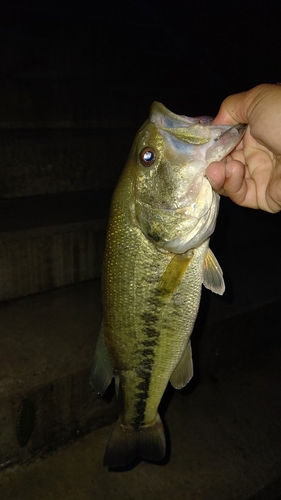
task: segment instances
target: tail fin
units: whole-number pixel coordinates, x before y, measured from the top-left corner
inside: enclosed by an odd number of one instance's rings
[[[128,428],[121,424],[121,419],[118,420],[114,428],[105,452],[104,461],[104,465],[110,467],[122,467],[127,465],[138,457],[154,461],[160,461],[164,458],[166,445],[163,425],[160,417],[158,414],[155,421],[151,426],[143,426],[138,429]]]

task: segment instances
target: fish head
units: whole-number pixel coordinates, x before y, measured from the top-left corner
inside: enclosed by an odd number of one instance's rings
[[[232,127],[224,125],[211,125],[211,117],[191,118],[172,113],[161,104],[156,102],[152,106],[150,116],[138,132],[131,155],[131,163],[133,167],[135,210],[136,220],[145,236],[161,250],[176,253],[182,253],[197,246],[207,239],[214,230],[219,206],[219,196],[213,190],[205,174],[207,166],[213,161],[220,161],[238,144],[245,130],[245,126],[239,125]]]

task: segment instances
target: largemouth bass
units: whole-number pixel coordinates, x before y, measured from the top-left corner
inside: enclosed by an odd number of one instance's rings
[[[221,269],[215,257],[209,248],[209,238],[214,230],[219,206],[219,197],[213,190],[205,175],[206,166],[213,161],[222,159],[238,144],[245,130],[245,125],[227,126],[211,126],[211,120],[206,118],[190,118],[172,113],[156,101],[152,106],[149,118],[137,133],[127,162],[113,196],[109,221],[103,268],[102,286],[103,318],[91,374],[91,382],[94,389],[102,395],[114,377],[122,399],[122,413],[109,440],[104,459],[104,464],[111,467],[125,466],[137,457],[159,462],[165,456],[165,437],[158,407],[169,380],[177,390],[186,385],[193,375],[193,368],[190,338],[199,307],[202,284],[215,293],[222,294],[225,288]]]

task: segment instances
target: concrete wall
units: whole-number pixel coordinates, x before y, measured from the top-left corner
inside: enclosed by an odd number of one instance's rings
[[[34,229],[2,233],[0,240],[0,301],[28,295],[95,278],[100,276],[106,220],[96,220],[88,222],[72,224],[67,224]]]

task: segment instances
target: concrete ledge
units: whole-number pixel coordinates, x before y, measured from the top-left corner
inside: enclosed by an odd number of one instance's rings
[[[89,381],[89,372],[91,364],[101,316],[100,293],[100,282],[97,280],[0,305],[0,322],[1,326],[0,351],[0,465],[4,466],[26,459],[44,448],[49,448],[65,442],[73,437],[113,421],[116,417],[116,409],[114,397],[110,404],[92,391]]]
[[[101,320],[100,281],[95,280],[0,304],[0,321],[1,327],[0,348],[0,464],[4,467],[12,463],[23,461],[44,449],[52,448],[94,428],[100,427],[116,419],[118,409],[112,392],[102,399],[92,391],[89,382],[89,373]],[[186,390],[197,384],[199,378],[209,378],[214,381],[220,371],[246,358],[250,353],[263,351],[280,343],[279,327],[280,301],[230,317],[226,317],[226,304],[207,299],[212,295],[208,292],[203,297],[202,306],[192,338],[195,372],[194,378]],[[270,322],[270,328],[265,328]],[[206,306],[208,314],[204,311]]]

